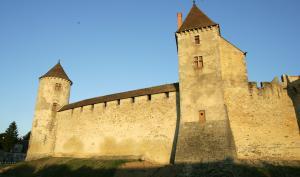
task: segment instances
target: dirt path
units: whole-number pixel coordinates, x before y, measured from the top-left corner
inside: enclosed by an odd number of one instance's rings
[[[138,161],[134,162],[129,162],[124,164],[116,170],[116,172],[114,177],[133,177],[131,176],[138,177],[158,177],[162,176],[167,177],[165,176],[171,177],[175,177],[176,175],[175,170],[172,169],[172,166],[166,165],[168,166],[163,166],[158,164],[150,163],[152,162],[141,161]]]
[[[7,166],[2,168],[1,166],[0,170],[0,174],[5,171],[10,169],[11,168],[13,167],[11,166]]]

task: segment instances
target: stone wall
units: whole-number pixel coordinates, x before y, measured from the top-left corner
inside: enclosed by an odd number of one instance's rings
[[[180,108],[181,116],[178,142],[176,158],[176,163],[187,162],[203,162],[223,160],[228,157],[232,156],[231,135],[226,110],[226,106],[224,101],[220,54],[220,46],[219,41],[220,39],[219,26],[213,26],[205,28],[176,33],[178,48],[179,66]],[[203,67],[199,67],[195,66],[195,57],[199,56],[203,58]],[[200,44],[195,44],[195,36],[200,36]],[[203,112],[204,118],[201,117]]]
[[[41,78],[39,84],[38,92],[34,116],[31,133],[27,158],[27,160],[31,160],[52,155],[56,139],[55,138],[55,131],[56,115],[58,108],[69,103],[70,87],[71,83],[68,81],[63,79],[51,77],[47,77],[45,78]],[[59,89],[55,86],[60,83],[61,87]]]
[[[262,86],[258,88],[255,83],[249,83],[249,90],[246,92],[240,91],[239,93],[235,92],[231,94],[231,99],[227,99],[227,105],[228,103],[230,122],[237,151],[238,158],[247,159],[262,159],[266,160],[271,158],[289,160],[300,160],[300,139],[298,126],[293,104],[287,93],[286,88],[283,87],[281,83],[275,81],[271,83],[262,83]]]
[[[220,47],[223,85],[224,91],[224,97],[228,112],[231,130],[233,135],[237,154],[237,158],[256,159],[267,159],[271,158],[284,159],[300,159],[300,139],[293,102],[287,93],[287,79],[283,79],[281,83],[276,77],[272,82],[267,82],[261,83],[261,87],[257,87],[257,83],[252,82],[248,83],[247,70],[244,53],[239,49],[224,39],[220,37]],[[290,80],[296,80],[293,76]]]
[[[121,158],[139,158],[162,163],[170,163],[177,118],[177,105],[176,92],[164,93],[151,95],[151,101],[147,95],[133,98],[123,99],[119,101],[114,101],[81,107],[57,113],[56,140],[54,156],[89,157],[103,156]]]
[[[288,94],[290,97],[292,99],[295,110],[297,116],[298,126],[300,130],[300,76],[295,77],[297,76],[291,77],[283,76],[282,79],[282,80],[286,81],[284,82],[288,92]]]

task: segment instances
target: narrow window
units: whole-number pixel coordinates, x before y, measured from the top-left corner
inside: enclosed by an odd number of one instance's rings
[[[107,107],[107,102],[104,102],[104,107]]]
[[[203,58],[204,57],[200,56],[198,62],[198,68],[202,69],[203,67]]]
[[[167,99],[168,97],[169,99],[169,92],[166,92],[165,94]]]
[[[52,107],[52,111],[57,111],[58,104],[57,103],[53,103]]]
[[[195,56],[194,59],[194,67],[197,68],[198,68],[198,56]]]
[[[134,103],[135,102],[135,98],[133,96],[131,99],[131,103]]]
[[[200,110],[199,113],[199,122],[200,124],[204,124],[206,122],[205,111],[206,110]]]
[[[117,105],[120,105],[120,99],[117,100]]]
[[[55,86],[55,91],[60,91],[62,86],[61,85],[60,83],[56,83]]]
[[[91,111],[95,110],[94,109],[94,105],[95,104],[91,105]]]
[[[195,44],[200,44],[200,36],[198,35],[196,36],[195,37]]]
[[[195,56],[194,59],[194,65],[195,69],[202,69],[203,67],[203,57],[201,56]]]
[[[151,95],[148,95],[148,101],[152,100],[151,99]]]

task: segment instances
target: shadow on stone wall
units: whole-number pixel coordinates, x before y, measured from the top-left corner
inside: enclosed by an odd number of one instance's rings
[[[275,165],[267,163],[262,163],[258,166],[235,163],[229,159],[224,161],[211,163],[180,164],[172,165],[167,165],[162,167],[148,168],[128,168],[124,169],[122,168],[116,169],[94,168],[83,166],[75,169],[67,165],[45,165],[42,169],[37,169],[33,166],[25,163],[15,167],[15,168],[8,170],[3,173],[0,172],[0,177],[51,177],[55,176],[74,177],[114,177],[163,177],[203,177],[201,176],[210,177],[300,177],[300,169],[299,162],[296,163],[299,165]]]
[[[176,92],[176,124],[174,137],[173,142],[171,154],[170,161],[171,164],[174,164],[176,155],[176,150],[178,139],[180,123],[180,111],[181,113],[180,108],[180,93],[178,92]]]
[[[288,83],[287,87],[287,91],[290,98],[292,99],[296,114],[297,118],[298,126],[300,131],[300,79],[296,80],[297,81],[290,82],[289,79],[287,79]]]

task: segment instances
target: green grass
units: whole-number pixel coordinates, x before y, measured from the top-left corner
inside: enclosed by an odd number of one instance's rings
[[[300,177],[300,166],[279,165],[269,164],[262,163],[258,165],[253,165],[236,163],[228,162],[230,163],[224,162],[215,162],[215,163],[193,164],[190,171],[187,174],[184,170],[184,167],[180,174],[184,174],[183,177],[219,177]]]
[[[11,166],[10,164],[0,164],[0,169],[2,169],[6,167]]]
[[[117,175],[116,177],[300,177],[300,161],[290,162],[283,162],[269,163],[257,161],[234,161],[230,160],[207,163],[185,164],[181,164],[162,166],[144,166],[143,161],[112,160],[89,159],[59,158],[47,158],[34,161],[24,162],[9,166],[2,174],[0,168],[0,177],[113,177]],[[123,164],[127,162],[132,162],[141,165],[137,168],[132,166],[129,168],[118,168]]]
[[[0,177],[51,177],[55,176],[62,177],[81,177],[85,176],[92,177],[99,177],[97,176],[105,177],[109,177],[113,176],[115,171],[117,167],[126,162],[126,160],[111,160],[89,159],[85,159],[63,158],[46,158],[42,159],[28,162],[24,162],[18,163],[14,165],[9,169],[1,174],[0,172]]]

